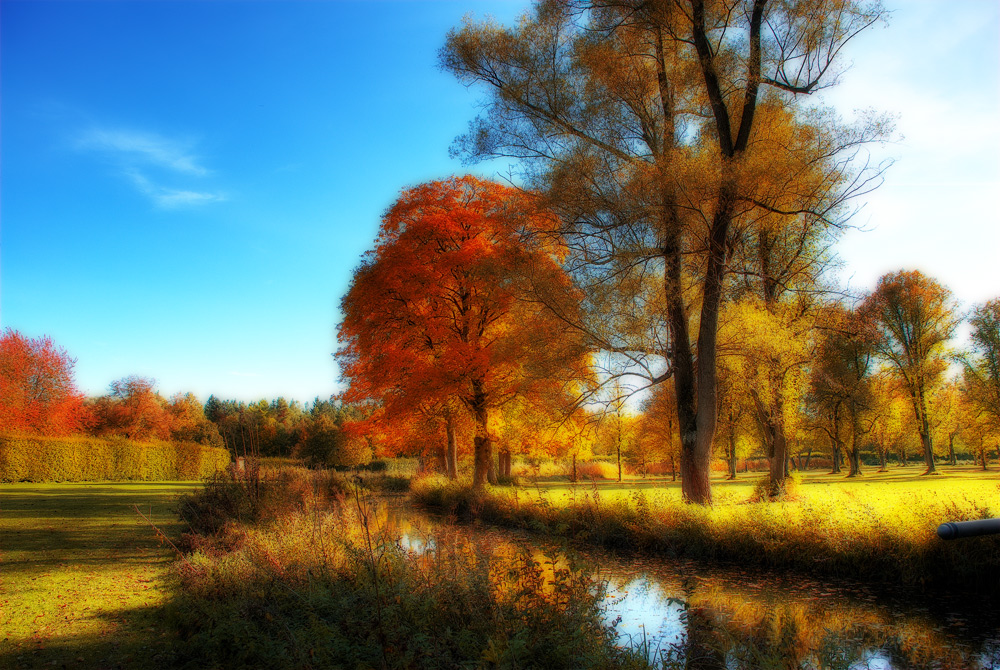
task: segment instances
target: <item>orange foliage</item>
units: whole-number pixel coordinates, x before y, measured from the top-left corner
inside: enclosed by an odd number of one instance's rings
[[[77,390],[73,377],[73,368],[76,361],[63,349],[55,345],[49,337],[28,338],[15,330],[7,329],[0,338],[0,432],[18,432],[57,436],[69,434],[80,430],[85,422],[85,413],[82,394]]]
[[[165,401],[154,389],[155,380],[134,375],[126,377],[112,382],[110,386],[111,394],[96,399],[92,406],[94,417],[93,433],[98,436],[117,435],[136,440],[147,440],[153,438],[166,440],[171,438],[171,416],[167,410]]]
[[[375,246],[357,271],[342,304],[343,320],[338,333],[341,347],[337,354],[343,379],[348,382],[345,402],[369,404],[374,409],[367,422],[391,444],[407,441],[395,438],[412,431],[419,417],[441,417],[463,405],[474,419],[477,450],[477,482],[491,451],[491,410],[518,397],[557,394],[582,358],[583,349],[565,320],[555,316],[551,308],[575,319],[576,301],[568,278],[559,265],[558,248],[545,233],[554,227],[552,216],[532,210],[532,201],[520,191],[467,175],[407,189],[384,217]]]

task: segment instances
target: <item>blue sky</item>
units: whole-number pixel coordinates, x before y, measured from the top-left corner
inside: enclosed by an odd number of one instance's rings
[[[334,324],[337,304],[361,255],[371,244],[382,212],[405,186],[467,170],[446,149],[475,113],[476,96],[436,68],[436,54],[447,30],[469,12],[511,22],[526,5],[522,2],[57,2],[4,0],[0,6],[2,148],[0,322],[32,336],[48,334],[77,358],[77,382],[86,393],[101,394],[112,380],[133,373],[156,378],[161,391],[251,399],[282,395],[304,401],[336,391]],[[1000,5],[992,0],[966,0],[956,3],[898,2],[890,27],[867,34],[849,52],[855,66],[825,99],[848,114],[853,108],[873,107],[899,113],[904,141],[881,150],[898,161],[858,220],[873,231],[848,235],[841,246],[851,284],[863,289],[888,269],[917,266],[944,281],[967,303],[1000,295],[1000,209],[994,202],[1000,186]]]

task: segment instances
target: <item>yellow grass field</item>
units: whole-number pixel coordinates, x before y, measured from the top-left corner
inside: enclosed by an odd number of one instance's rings
[[[871,470],[859,477],[848,478],[843,474],[830,474],[825,471],[794,472],[792,476],[798,483],[797,492],[798,500],[793,503],[776,503],[788,507],[806,504],[877,505],[882,511],[909,505],[915,498],[928,502],[954,499],[973,502],[994,510],[995,515],[1000,515],[1000,472],[993,469],[984,471],[980,466],[938,466],[938,475],[922,476],[923,467],[910,466],[881,473]],[[543,497],[556,506],[596,493],[606,502],[631,498],[638,491],[645,493],[651,501],[681,501],[680,481],[671,481],[670,476],[641,478],[627,474],[620,483],[615,480],[582,478],[576,483],[561,479],[525,480],[524,492],[535,497]],[[714,505],[721,508],[745,503],[751,496],[755,485],[766,473],[739,473],[736,480],[725,480],[724,474],[716,473],[712,478]]]

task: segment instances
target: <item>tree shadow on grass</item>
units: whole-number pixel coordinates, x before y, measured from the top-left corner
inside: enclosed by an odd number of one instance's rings
[[[163,605],[176,586],[168,575],[174,552],[161,544],[156,533],[131,507],[137,504],[162,530],[175,538],[183,528],[175,512],[180,496],[193,490],[197,485],[146,483],[103,484],[0,485],[0,668],[39,667],[95,668],[170,667],[172,633],[165,627]]]
[[[55,634],[45,630],[37,631],[29,638],[20,640],[0,639],[0,667],[9,669],[64,668],[178,668],[177,649],[179,641],[175,626],[169,623],[165,606],[154,606],[119,610],[93,615],[94,623],[101,633]]]

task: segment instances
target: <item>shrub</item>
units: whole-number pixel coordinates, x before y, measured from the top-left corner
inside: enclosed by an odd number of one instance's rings
[[[763,502],[792,501],[797,500],[800,496],[800,488],[798,480],[794,477],[790,476],[785,479],[783,485],[777,485],[771,482],[769,477],[759,478],[755,484],[748,502]]]
[[[119,481],[196,480],[206,478],[229,464],[229,454],[225,449],[192,443],[152,442],[141,442],[118,438],[104,439],[84,437],[50,438],[37,436],[0,436],[0,482]]]
[[[618,478],[618,473],[617,464],[604,461],[577,462],[577,475],[578,479],[592,479],[609,480]],[[572,465],[570,465],[567,474],[571,474],[572,470]]]

